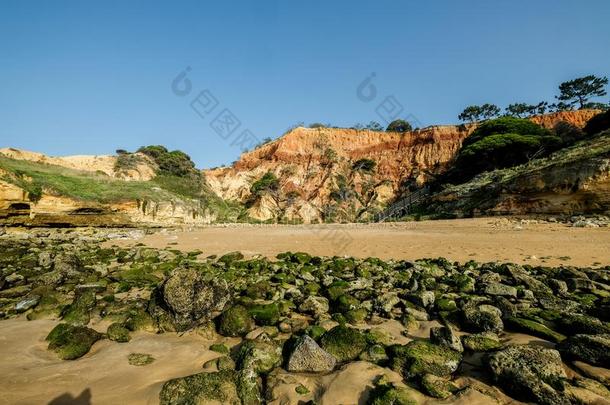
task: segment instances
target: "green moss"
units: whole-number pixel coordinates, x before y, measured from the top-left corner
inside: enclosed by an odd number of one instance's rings
[[[330,330],[323,335],[320,340],[320,346],[325,350],[337,358],[337,360],[341,362],[355,360],[366,347],[366,338],[361,332],[355,329],[340,325]]]
[[[309,393],[310,392],[308,388],[301,384],[299,384],[299,385],[295,387],[295,392],[296,392],[301,395],[305,395]]]
[[[215,401],[219,403],[231,405],[241,405],[241,401],[238,395],[235,381],[236,377],[235,373],[231,371],[220,371],[212,373],[201,373],[185,377],[170,380],[163,384],[159,397],[160,401],[160,405],[172,405],[179,404],[192,405]]]
[[[46,341],[49,342],[48,349],[56,352],[62,360],[71,360],[81,357],[86,354],[97,340],[101,339],[103,335],[92,329],[82,326],[76,326],[64,323],[60,323],[46,336]]]
[[[257,324],[264,326],[271,326],[275,325],[279,322],[280,314],[279,305],[276,303],[272,303],[268,304],[257,304],[250,307],[249,310],[250,315],[253,317]]]
[[[255,340],[248,340],[241,345],[237,357],[238,369],[250,369],[257,373],[267,373],[282,363],[282,351],[280,347],[271,342]]]
[[[230,336],[235,337],[244,335],[251,331],[255,326],[254,320],[246,308],[241,305],[235,305],[225,310],[220,317],[219,324],[219,333],[225,336]]]
[[[337,280],[339,281],[334,281],[327,289],[327,295],[330,300],[333,301],[337,300],[339,296],[343,295],[347,289],[349,285],[349,283],[345,281],[341,280]]]
[[[491,335],[487,333],[481,333],[479,334],[467,335],[462,337],[462,342],[465,349],[475,352],[483,352],[492,351],[500,349],[502,345],[496,335]]]
[[[391,368],[401,374],[408,379],[427,374],[433,374],[439,376],[446,376],[451,374],[456,371],[462,358],[461,354],[448,348],[439,346],[426,341],[413,341],[404,346],[398,345],[390,346]]]
[[[408,388],[396,387],[390,384],[378,384],[370,393],[367,405],[417,405],[417,401],[413,399],[410,391]]]
[[[71,304],[62,311],[62,320],[75,325],[87,325],[90,320],[90,311],[96,306],[95,292],[92,290],[85,290],[78,293]]]
[[[123,324],[117,323],[112,323],[108,328],[106,333],[109,339],[113,341],[120,342],[128,342],[130,339],[129,331]]]
[[[455,311],[458,309],[455,301],[450,299],[442,298],[435,301],[435,304],[438,311],[445,311],[450,312]]]
[[[427,394],[435,398],[445,399],[449,397],[454,393],[458,391],[458,387],[446,380],[440,377],[431,374],[427,374],[422,378],[421,385],[422,387]]]
[[[306,333],[313,339],[317,341],[318,341],[321,336],[325,333],[326,333],[326,329],[318,325],[311,325],[306,329],[305,333]]]
[[[219,343],[218,344],[214,344],[210,345],[209,349],[212,351],[223,354],[229,354],[229,349],[226,345]]]
[[[505,321],[507,328],[542,338],[558,344],[567,337],[551,329],[540,323],[527,319],[515,317],[508,317]]]
[[[128,355],[128,362],[130,365],[137,366],[144,366],[152,363],[155,361],[154,357],[149,354],[141,353],[132,353]]]
[[[359,309],[351,310],[346,313],[345,314],[345,318],[348,323],[353,324],[363,324],[368,316],[368,312],[365,308],[361,308]]]

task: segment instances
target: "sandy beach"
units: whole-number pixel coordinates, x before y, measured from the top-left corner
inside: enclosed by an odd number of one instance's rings
[[[314,255],[329,256],[378,257],[382,259],[413,259],[443,257],[450,260],[464,262],[472,259],[481,262],[496,261],[535,265],[556,266],[560,265],[595,266],[610,264],[610,227],[577,228],[561,223],[511,220],[502,218],[465,219],[377,224],[346,224],[294,226],[290,225],[221,225],[199,228],[186,228],[182,230],[165,230],[146,236],[142,239],[115,241],[109,243],[125,246],[141,243],[157,248],[172,247],[183,250],[201,250],[204,255],[220,255],[230,251],[240,251],[247,255],[261,254],[268,257],[274,257],[279,253],[287,251],[303,251]]]

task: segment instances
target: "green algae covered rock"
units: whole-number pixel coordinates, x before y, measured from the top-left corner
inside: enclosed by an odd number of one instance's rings
[[[490,332],[484,332],[482,333],[462,336],[462,342],[465,349],[470,351],[477,352],[484,352],[497,350],[501,348],[502,346],[498,336],[494,333]]]
[[[219,371],[211,373],[201,373],[170,380],[164,383],[159,395],[160,405],[195,405],[209,403],[218,403],[230,405],[242,405],[238,392],[235,372],[231,371]]]
[[[367,345],[366,337],[360,331],[343,325],[339,325],[328,331],[320,338],[320,347],[335,357],[340,362],[350,361],[355,360],[366,347]]]
[[[565,336],[559,333],[554,331],[541,323],[533,321],[533,320],[515,317],[508,317],[505,321],[506,327],[512,330],[528,334],[548,340],[555,343],[559,343],[565,339]]]
[[[399,387],[389,383],[382,377],[381,381],[378,382],[374,389],[370,392],[367,405],[417,405],[417,401],[412,398],[411,391],[409,388],[403,387]]]
[[[77,292],[73,302],[62,311],[62,321],[75,325],[86,326],[90,320],[90,313],[96,304],[95,291],[87,289]]]
[[[274,302],[275,303],[263,304],[256,304],[252,305],[249,309],[250,314],[258,325],[267,326],[271,326],[275,325],[279,322],[280,314],[280,309],[278,304]]]
[[[154,362],[154,357],[149,354],[143,353],[130,353],[128,356],[128,362],[130,365],[137,366],[143,366],[148,365]]]
[[[108,338],[113,341],[124,343],[130,340],[129,330],[123,325],[119,323],[113,323],[108,328],[106,333]]]
[[[250,369],[257,373],[267,373],[276,367],[280,366],[282,362],[282,348],[274,343],[261,340],[247,340],[240,348],[237,357],[237,369]]]
[[[64,323],[60,323],[46,336],[46,341],[49,342],[48,349],[56,352],[61,359],[66,360],[72,360],[81,357],[89,352],[92,345],[104,336],[92,329],[82,326],[77,326]]]
[[[413,341],[405,345],[395,345],[389,347],[391,362],[391,368],[402,375],[405,379],[410,379],[427,374],[432,374],[438,376],[446,376],[450,375],[457,370],[462,358],[461,354],[451,349],[433,344],[427,341]]]
[[[507,392],[513,396],[542,404],[552,405],[561,404],[571,404],[563,391],[566,374],[558,351],[537,346],[521,345],[516,345],[508,347],[489,356],[486,361],[495,381],[503,387]]]
[[[425,392],[429,395],[435,398],[445,399],[449,397],[454,393],[458,391],[458,387],[449,381],[441,377],[436,376],[432,374],[427,374],[423,376],[421,381],[421,385]]]
[[[579,334],[570,337],[563,341],[558,347],[561,353],[569,357],[584,361],[590,364],[605,367],[610,366],[610,334],[603,334],[593,335]]]
[[[246,308],[241,305],[235,305],[227,309],[221,314],[219,322],[219,333],[224,336],[236,337],[243,336],[255,328],[255,324],[254,320]]]

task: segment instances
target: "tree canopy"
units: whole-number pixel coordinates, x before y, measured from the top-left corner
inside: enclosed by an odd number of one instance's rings
[[[412,127],[410,123],[407,121],[402,119],[398,119],[393,121],[387,126],[386,131],[395,132],[407,132],[412,131]]]
[[[596,97],[602,97],[607,95],[605,87],[608,83],[608,77],[599,77],[592,75],[582,77],[561,83],[559,87],[560,95],[556,97],[558,101],[562,102],[571,107],[577,106],[581,109],[587,108],[590,99]]]
[[[499,107],[493,104],[488,103],[481,105],[473,105],[466,107],[462,113],[457,117],[462,121],[473,122],[490,119],[499,115],[501,111]]]

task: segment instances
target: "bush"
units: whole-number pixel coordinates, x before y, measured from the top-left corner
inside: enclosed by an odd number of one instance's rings
[[[395,132],[407,132],[412,131],[412,127],[410,123],[406,121],[401,119],[398,119],[391,122],[386,129],[386,131]]]
[[[528,120],[511,117],[502,117],[482,124],[465,140],[456,160],[454,167],[445,175],[445,181],[456,183],[467,181],[475,175],[485,171],[509,167],[524,163],[533,158],[543,156],[559,148],[562,143],[561,139],[542,127]]]
[[[593,117],[589,120],[584,128],[584,132],[589,135],[594,135],[603,131],[610,129],[610,109]]]
[[[196,173],[195,165],[188,154],[178,150],[169,152],[164,146],[158,145],[153,145],[151,146],[142,147],[137,151],[148,156],[157,164],[160,174],[166,174],[181,177],[191,176]]]
[[[507,134],[532,135],[541,136],[550,135],[549,131],[527,119],[523,119],[514,117],[503,117],[488,121],[487,121],[478,126],[476,130],[464,141],[463,146],[467,146],[476,142],[488,136],[495,134]]]
[[[372,172],[376,166],[376,162],[374,160],[366,158],[364,158],[357,161],[352,165],[352,169],[356,171]]]
[[[260,195],[265,192],[270,191],[276,191],[279,187],[279,181],[275,175],[271,172],[267,172],[258,180],[253,183],[250,190],[252,194],[256,195]]]

